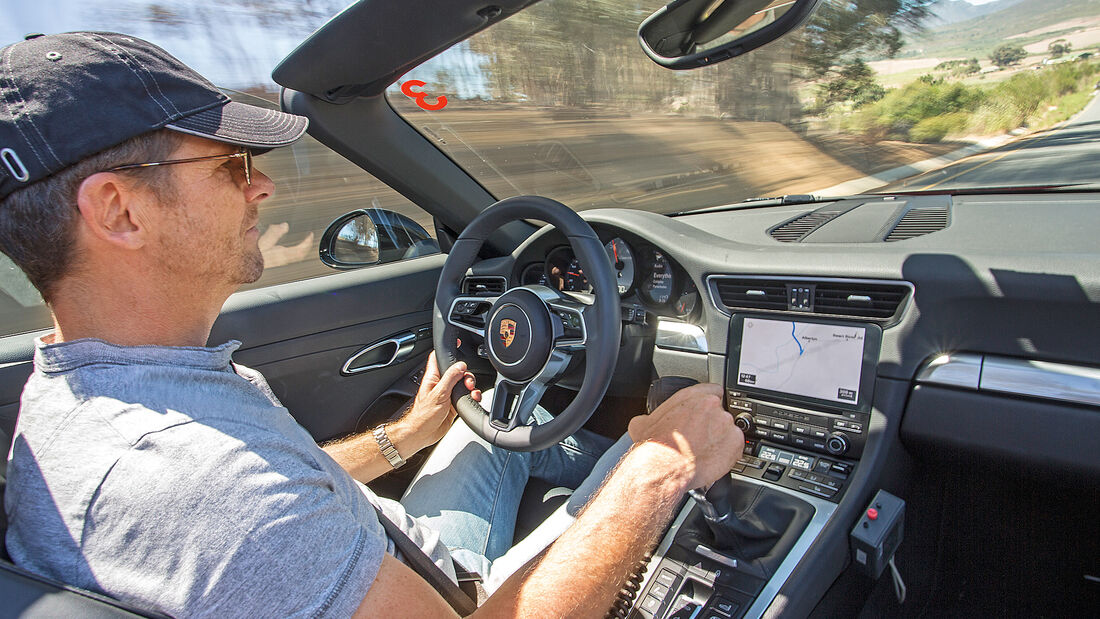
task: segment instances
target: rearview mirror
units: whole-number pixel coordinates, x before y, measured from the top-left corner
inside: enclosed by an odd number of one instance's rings
[[[654,62],[671,69],[690,69],[717,63],[743,54],[778,39],[803,23],[807,20],[821,0],[675,0],[651,15],[639,25],[638,36],[643,50]]]
[[[379,208],[353,210],[332,221],[322,236],[319,251],[321,261],[332,268],[344,270],[409,258],[439,252],[439,245],[421,225],[405,215]]]

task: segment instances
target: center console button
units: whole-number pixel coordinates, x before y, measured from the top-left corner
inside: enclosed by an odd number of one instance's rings
[[[793,423],[792,426],[792,431],[796,434],[809,435],[810,431],[808,426],[798,423]]]
[[[768,466],[762,477],[770,481],[778,481],[787,467],[774,463]]]
[[[670,590],[668,586],[663,585],[659,583],[654,583],[650,589],[649,594],[663,599],[667,596]]]
[[[823,428],[810,426],[812,427],[809,427],[810,435],[815,438],[824,439],[827,435],[827,430]]]
[[[831,465],[830,474],[843,479],[847,477],[852,471],[852,467],[850,464],[843,462],[836,462]]]
[[[774,427],[785,431],[789,429],[789,423],[786,421],[776,419],[772,419],[772,427]]]
[[[642,601],[640,605],[642,609],[655,614],[660,607],[662,600],[653,596],[647,595]]]
[[[830,470],[833,463],[832,461],[822,458],[818,460],[818,461],[813,470],[817,473],[828,473]]]
[[[804,437],[800,436],[792,436],[791,441],[793,445],[803,447],[809,447],[811,442],[810,440]]]
[[[668,569],[662,569],[658,574],[656,578],[656,582],[670,588],[674,586],[676,581],[676,574]]]
[[[716,597],[713,601],[713,610],[721,614],[722,616],[729,617],[739,609],[739,605],[732,601],[722,597]]]

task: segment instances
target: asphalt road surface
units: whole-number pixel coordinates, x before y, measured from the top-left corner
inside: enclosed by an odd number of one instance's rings
[[[1023,137],[1000,147],[961,160],[943,168],[924,173],[876,190],[878,192],[999,187],[1034,185],[1052,185],[1100,182],[1100,96],[1097,96],[1076,116],[1064,125]]]

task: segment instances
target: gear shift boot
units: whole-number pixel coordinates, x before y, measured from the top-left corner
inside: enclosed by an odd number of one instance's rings
[[[810,504],[795,496],[768,487],[727,477],[715,483],[707,493],[705,498],[715,508],[709,518],[697,504],[680,529],[675,544],[693,552],[701,545],[706,549],[716,551],[741,564],[740,568],[765,578],[771,575],[790,551],[813,516],[814,509]]]

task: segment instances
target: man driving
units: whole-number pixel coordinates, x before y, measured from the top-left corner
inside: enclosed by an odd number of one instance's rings
[[[239,342],[206,344],[223,302],[242,284],[258,280],[263,270],[257,228],[259,204],[274,192],[273,182],[253,165],[253,154],[291,144],[306,132],[306,118],[232,102],[202,77],[150,42],[119,34],[81,32],[27,38],[0,51],[0,248],[25,272],[54,313],[54,331],[36,341],[34,372],[25,388],[7,470],[8,551],[15,562],[37,573],[173,616],[453,616],[454,610],[396,548],[382,521],[389,520],[453,580],[456,566],[485,575],[491,593],[474,615],[599,617],[606,612],[627,573],[656,542],[685,492],[723,477],[740,456],[743,437],[721,405],[721,387],[703,384],[680,391],[653,412],[630,420],[628,436],[616,443],[584,431],[541,453],[512,453],[487,444],[455,420],[450,393],[459,382],[476,387],[462,362],[440,371],[432,356],[412,408],[400,419],[322,449],[293,419],[258,372],[231,362]],[[539,534],[527,547],[509,551],[519,495],[530,475],[576,488],[584,509]],[[437,442],[436,448],[400,502],[379,498],[363,485]]]

